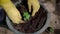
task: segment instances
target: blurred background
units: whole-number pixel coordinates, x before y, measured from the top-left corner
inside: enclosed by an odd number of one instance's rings
[[[50,12],[50,16],[51,14],[50,19],[50,23],[49,27],[53,28],[53,31],[52,29],[53,32],[49,31],[49,32],[44,31],[44,32],[40,34],[60,34],[60,0],[38,0],[43,3],[46,8],[47,8],[48,12]],[[8,29],[4,27],[0,26],[0,34],[15,34],[13,32]],[[15,0],[15,1],[16,1],[17,0]]]

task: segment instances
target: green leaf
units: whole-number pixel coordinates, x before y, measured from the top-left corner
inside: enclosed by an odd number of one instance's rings
[[[27,12],[24,12],[23,16],[25,21],[28,20],[29,20],[30,16],[31,15]]]

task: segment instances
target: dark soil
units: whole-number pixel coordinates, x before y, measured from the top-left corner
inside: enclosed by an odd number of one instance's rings
[[[41,29],[44,25],[46,21],[47,17],[47,13],[42,6],[41,7],[37,13],[36,13],[34,17],[31,16],[30,20],[29,20],[22,24],[17,24],[19,25],[15,24],[14,23],[14,28],[21,32],[28,33],[32,33],[37,31]],[[22,15],[25,10],[27,11],[26,8],[25,9],[23,5],[19,5],[21,6],[16,8],[19,8],[17,9],[21,11],[21,13]],[[30,14],[31,14],[31,13],[30,12]]]

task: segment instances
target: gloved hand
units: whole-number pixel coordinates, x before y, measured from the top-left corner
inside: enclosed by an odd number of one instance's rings
[[[38,13],[39,7],[40,9],[40,5],[38,1],[39,0],[28,0],[28,2],[29,12],[31,12],[31,5],[33,9],[32,16],[34,16],[37,11]]]
[[[19,12],[15,6],[11,1],[12,0],[0,0],[0,4],[3,8],[7,14],[8,16],[12,21],[12,22],[17,24],[25,22],[22,20],[22,18]]]

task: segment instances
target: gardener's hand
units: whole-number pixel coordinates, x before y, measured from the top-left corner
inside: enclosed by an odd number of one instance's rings
[[[40,5],[38,1],[38,0],[28,0],[28,2],[29,12],[31,12],[31,5],[33,8],[32,16],[34,16],[37,11],[38,13],[39,7],[40,9]]]
[[[22,20],[22,18],[19,11],[18,11],[13,3],[9,0],[0,0],[1,5],[4,9],[8,16],[12,21],[12,22],[17,24],[25,22]]]

